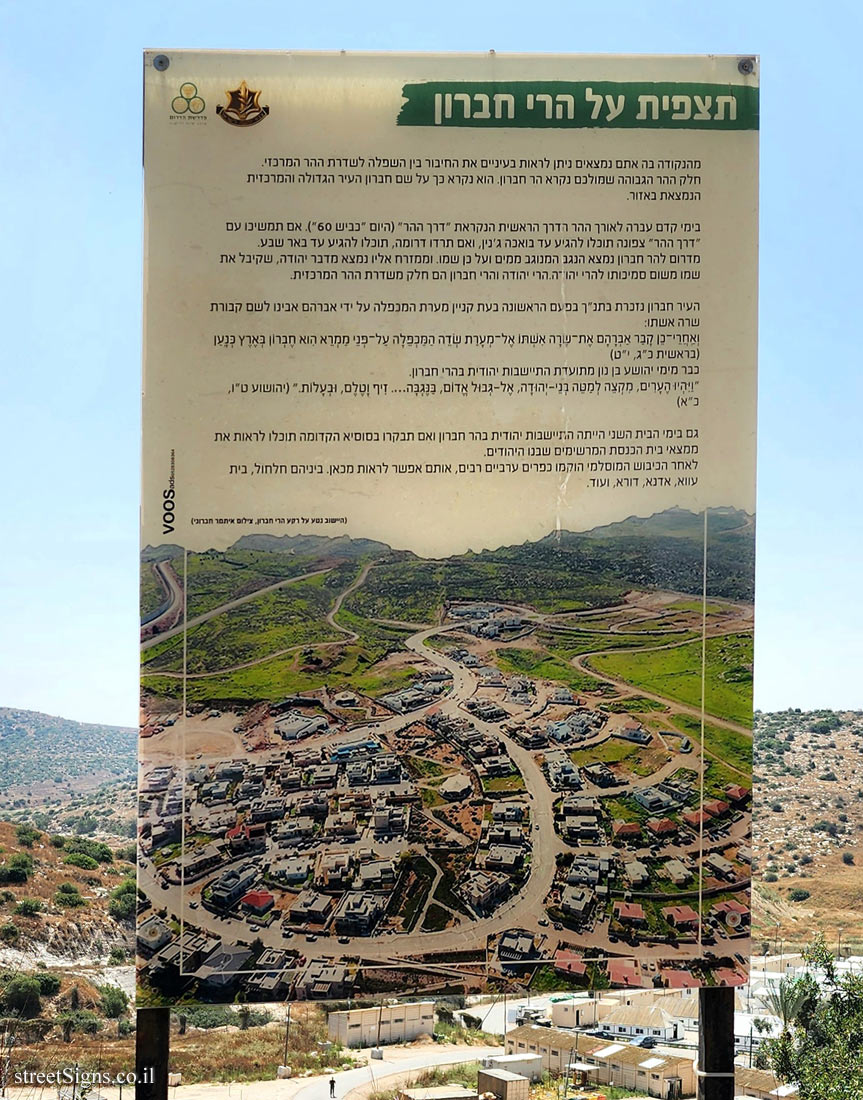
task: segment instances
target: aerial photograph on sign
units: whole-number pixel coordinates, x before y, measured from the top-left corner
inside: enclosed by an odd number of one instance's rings
[[[677,508],[580,532],[556,531],[540,541],[434,560],[363,538],[249,534],[227,549],[189,553],[175,545],[146,546],[142,556],[142,727],[139,984],[141,999],[157,1004],[163,992],[208,999],[337,999],[360,994],[525,987],[547,989],[742,983],[749,949],[749,920],[754,516],[719,506],[701,515]]]

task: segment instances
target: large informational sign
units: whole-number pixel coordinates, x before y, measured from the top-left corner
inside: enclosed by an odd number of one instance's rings
[[[745,980],[749,944],[756,343],[757,62],[752,58],[162,52],[145,54],[145,343],[142,550],[139,1003],[201,998],[276,1000],[447,991],[735,984]]]

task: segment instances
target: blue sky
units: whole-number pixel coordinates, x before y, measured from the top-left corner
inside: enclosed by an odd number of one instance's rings
[[[760,53],[762,58],[762,177],[759,511],[756,704],[763,709],[825,706],[863,708],[860,470],[861,379],[856,328],[861,296],[861,145],[859,115],[861,9],[852,3],[825,4],[729,2],[718,5],[620,0],[518,3],[326,3],[130,0],[117,4],[0,0],[0,59],[5,85],[0,189],[4,226],[0,273],[3,318],[3,567],[0,573],[0,703],[86,720],[134,724],[137,718],[136,653],[140,351],[141,51],[146,47],[545,51],[655,53]]]

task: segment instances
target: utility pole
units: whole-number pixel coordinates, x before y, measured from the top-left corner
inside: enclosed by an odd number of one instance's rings
[[[289,1003],[287,1007],[285,1038],[283,1063],[286,1067],[288,1064],[288,1055],[291,1020],[291,1004]]]
[[[170,1023],[170,1007],[138,1009],[136,1013],[136,1071],[135,1100],[168,1100],[168,1070]]]
[[[715,986],[699,988],[699,1043],[697,1068],[698,1100],[734,1100],[734,1020],[735,988],[728,986]]]

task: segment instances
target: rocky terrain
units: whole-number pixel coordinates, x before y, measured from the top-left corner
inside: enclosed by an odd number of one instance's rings
[[[863,947],[863,712],[789,711],[756,714],[755,733],[756,802],[754,823],[755,873],[754,935],[776,946],[782,942],[803,943],[815,927],[823,931],[832,942],[842,939],[843,950]]]
[[[133,924],[135,905],[134,846],[120,848],[87,838],[53,832],[49,834],[28,826],[0,822],[0,966],[17,968],[36,965],[69,966],[90,963],[124,963],[133,948]]]

